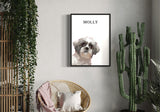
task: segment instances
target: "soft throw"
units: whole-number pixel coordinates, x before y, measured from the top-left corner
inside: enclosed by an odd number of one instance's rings
[[[37,102],[37,108],[39,112],[40,112],[41,106],[40,102],[38,100],[38,92],[40,94],[44,102],[45,106],[42,106],[42,111],[43,109],[47,112],[57,112],[57,110],[55,108],[54,104],[51,99],[51,87],[49,82],[48,81],[46,82],[40,87],[38,89],[36,93],[37,98],[36,96]]]

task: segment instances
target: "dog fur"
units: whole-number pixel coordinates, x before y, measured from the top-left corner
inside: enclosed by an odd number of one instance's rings
[[[83,37],[85,38],[81,38],[73,42],[73,47],[74,45],[75,52],[72,56],[72,65],[91,65],[92,63],[91,64],[91,60],[94,54],[95,56],[100,50],[100,49],[96,41],[91,37]]]

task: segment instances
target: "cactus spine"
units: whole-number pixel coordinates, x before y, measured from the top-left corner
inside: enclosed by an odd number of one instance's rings
[[[137,24],[137,28],[138,38],[136,38],[136,34],[133,32],[131,32],[131,28],[130,27],[126,27],[126,43],[124,44],[123,40],[123,36],[121,33],[119,36],[119,40],[120,52],[119,50],[116,54],[117,64],[117,68],[119,80],[119,86],[121,97],[122,95],[125,99],[129,100],[129,110],[132,112],[136,112],[137,110],[137,104],[142,102],[145,100],[148,88],[147,89],[148,83],[148,67],[150,63],[150,49],[144,46],[142,51],[142,46],[144,34],[144,23],[141,23],[141,28],[138,22]],[[129,80],[129,95],[126,94],[125,91],[124,87],[123,74],[125,71],[127,72]],[[128,63],[125,62],[125,48],[128,48],[129,52]],[[142,54],[143,51],[143,56]]]

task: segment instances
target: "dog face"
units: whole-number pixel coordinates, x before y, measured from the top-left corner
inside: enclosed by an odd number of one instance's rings
[[[96,55],[100,50],[98,44],[97,46],[97,42],[94,41],[93,38],[89,37],[84,37],[86,38],[81,38],[76,41],[73,42],[73,43],[75,50],[79,55],[80,56],[83,58],[87,59],[91,59],[93,55]]]

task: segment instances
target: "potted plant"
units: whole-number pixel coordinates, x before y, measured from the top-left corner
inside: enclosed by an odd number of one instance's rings
[[[37,64],[37,56],[36,43],[37,45],[36,39],[38,34],[37,31],[38,20],[37,17],[38,17],[37,12],[37,6],[35,0],[18,0],[20,1],[14,0],[2,0],[2,1],[4,5],[7,10],[5,13],[5,19],[10,27],[10,32],[13,45],[13,60],[15,75],[14,77],[16,82],[18,82],[19,85],[23,85],[23,101],[24,105],[23,108],[23,112],[28,111],[34,111],[34,108],[32,104],[34,91],[33,90],[34,83],[35,79],[34,76],[35,72],[35,68]]]
[[[160,62],[158,61],[154,61],[152,58],[151,61],[153,64],[155,69],[155,73],[153,74],[152,75],[152,80],[150,81],[149,88],[149,93],[148,91],[150,101],[151,101],[153,107],[153,111],[156,112],[160,112]]]
[[[143,47],[142,45],[143,41],[144,33],[144,23],[141,23],[141,27],[138,22],[137,24],[137,28],[138,38],[136,38],[136,34],[133,32],[131,32],[131,27],[126,27],[126,43],[124,43],[123,36],[121,33],[119,36],[119,41],[120,51],[117,51],[116,56],[117,64],[117,68],[119,80],[119,87],[121,96],[128,100],[129,100],[129,109],[123,110],[120,111],[123,112],[144,112],[143,110],[139,110],[137,109],[137,105],[145,100],[147,96],[148,84],[148,67],[150,63],[150,49],[146,47]],[[126,72],[128,74],[129,84],[129,95],[126,94],[124,87],[123,74]],[[128,54],[128,62],[126,62],[126,54]],[[126,53],[127,50],[130,53]],[[143,48],[143,50],[142,51],[142,46]]]

